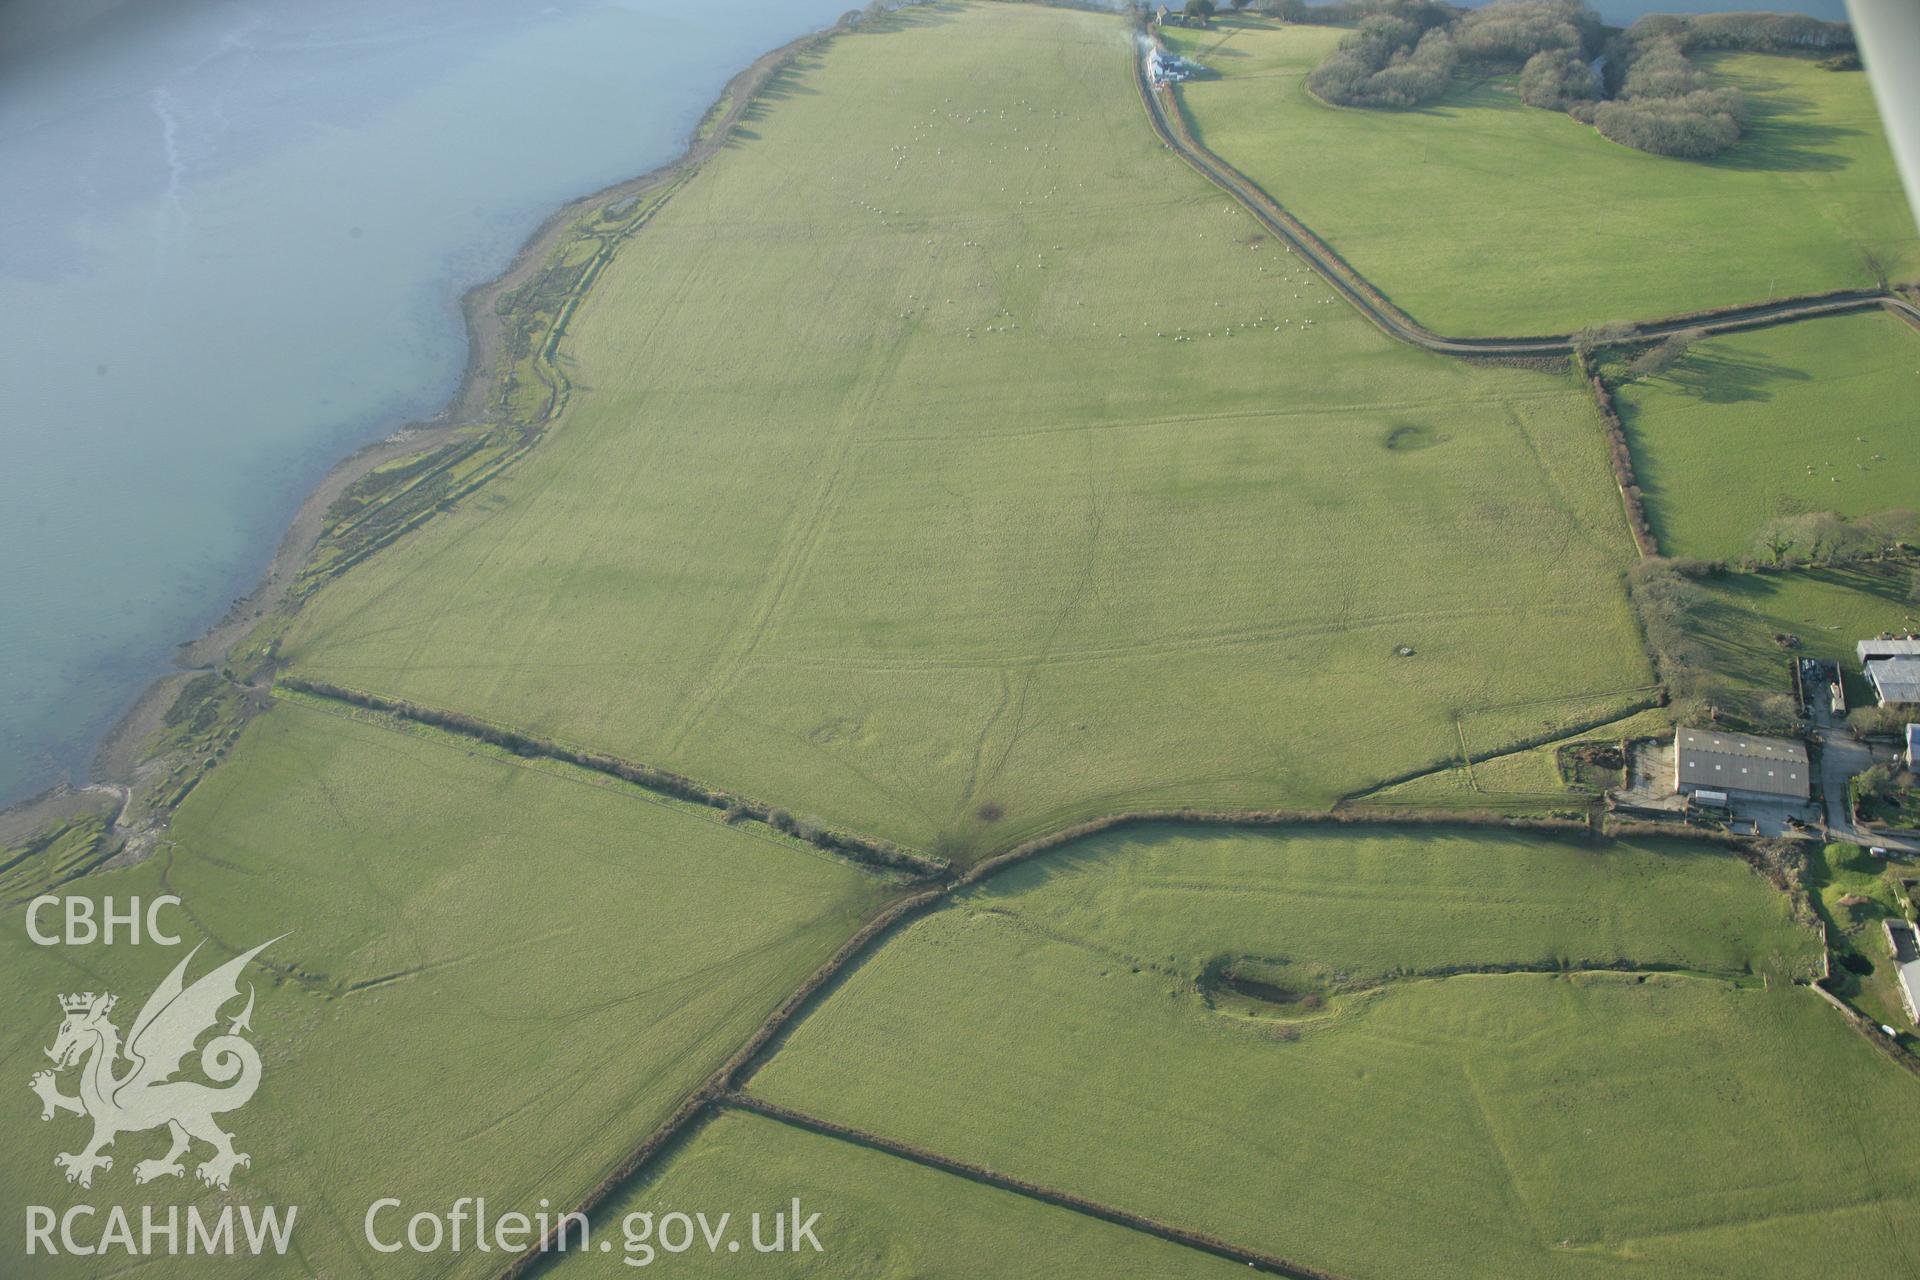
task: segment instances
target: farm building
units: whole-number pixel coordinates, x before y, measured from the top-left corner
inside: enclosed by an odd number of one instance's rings
[[[1896,967],[1903,1001],[1910,1019],[1920,1026],[1920,945],[1916,945],[1914,926],[1908,921],[1888,919],[1882,922]]]
[[[1904,756],[1906,765],[1910,769],[1920,768],[1920,724],[1910,723],[1905,726],[1905,747]]]
[[[1880,704],[1920,704],[1920,638],[1908,636],[1875,639],[1858,642],[1857,652],[1866,676]]]
[[[1156,85],[1162,85],[1183,82],[1205,71],[1204,67],[1189,59],[1169,53],[1155,45],[1149,48],[1147,55],[1147,69],[1150,81]]]
[[[1810,797],[1810,774],[1806,749],[1803,743],[1791,740],[1681,727],[1675,730],[1675,790],[1686,795],[1705,790],[1733,797],[1804,801]]]
[[[1920,637],[1910,636],[1886,636],[1858,642],[1856,648],[1860,660],[1863,664],[1867,661],[1908,657],[1920,657]]]

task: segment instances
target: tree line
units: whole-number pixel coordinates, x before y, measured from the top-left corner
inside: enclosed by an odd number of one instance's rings
[[[1738,90],[1716,87],[1691,56],[1701,51],[1853,50],[1850,27],[1791,14],[1648,15],[1624,30],[1609,29],[1582,0],[1503,0],[1466,12],[1429,0],[1342,0],[1316,6],[1304,0],[1268,0],[1257,8],[1291,22],[1356,25],[1308,76],[1308,87],[1320,99],[1335,105],[1395,109],[1416,107],[1440,99],[1463,67],[1481,75],[1517,71],[1519,97],[1530,106],[1566,112],[1619,144],[1655,154],[1699,158],[1725,151],[1740,140],[1747,109]]]
[[[1344,105],[1399,108],[1415,106],[1441,97],[1451,81],[1459,55],[1442,17],[1444,9],[1425,2],[1393,5],[1395,11],[1368,15],[1308,77],[1309,88],[1323,100]]]
[[[1762,525],[1754,534],[1752,551],[1743,562],[1744,567],[1794,568],[1801,567],[1831,568],[1914,555],[1920,548],[1920,513],[1905,508],[1852,517],[1829,511],[1813,511],[1778,517]],[[1907,593],[1907,603],[1920,604],[1920,570],[1915,571]]]

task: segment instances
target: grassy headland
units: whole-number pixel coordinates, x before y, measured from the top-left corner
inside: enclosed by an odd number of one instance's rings
[[[484,441],[387,468],[337,506],[301,613],[255,638],[295,673],[672,770],[854,830],[965,859],[1123,808],[1324,806],[1383,780],[1613,720],[1650,699],[1650,675],[1619,579],[1632,554],[1591,404],[1564,372],[1456,363],[1388,342],[1151,138],[1137,114],[1124,22],[1066,10],[937,5],[810,48],[704,138],[725,144],[668,198],[581,210],[554,254],[521,280],[494,367],[504,419]],[[1146,1214],[1356,1274],[1705,1274],[1800,1274],[1835,1254],[1892,1271],[1920,1189],[1911,1159],[1866,1151],[1856,1119],[1816,1112],[1832,1095],[1879,1115],[1908,1102],[1859,1040],[1786,980],[1812,971],[1812,942],[1783,897],[1727,854],[1673,843],[1576,844],[1492,831],[1205,833],[1150,827],[1107,834],[1001,874],[891,938],[801,1022],[760,1081],[770,1096]],[[597,1183],[901,884],[898,878],[592,772],[285,693],[234,737],[238,711],[180,728],[219,767],[179,778],[170,841],[147,863],[88,879],[87,893],[178,890],[220,949],[293,926],[259,1019],[278,1027],[253,1191],[313,1205],[306,1270],[375,1270],[354,1229],[370,1194],[569,1199]],[[921,1269],[1013,1242],[1015,1269],[1164,1274],[1205,1261],[993,1190],[730,1114],[688,1137],[614,1211],[673,1195],[811,1184],[844,1192],[856,1212],[830,1271]],[[21,887],[92,865],[105,847],[97,821],[9,866]],[[34,1059],[57,985],[19,989],[0,1067]],[[124,954],[65,985],[141,989],[168,958]],[[62,1133],[0,1129],[43,1170]],[[1490,768],[1517,787],[1544,776],[1539,752]],[[369,1157],[339,1116],[374,1117],[383,1147]]]
[[[483,493],[316,595],[284,645],[294,672],[595,746],[920,848],[967,857],[1082,818],[1134,807],[1314,805],[1455,755],[1463,721],[1488,749],[1619,713],[1645,697],[1649,679],[1618,582],[1630,550],[1589,403],[1567,375],[1464,364],[1390,344],[1146,131],[1129,77],[1127,26],[1110,16],[998,6],[936,9],[881,31],[844,35],[782,76],[736,138],[605,267],[562,347],[573,396],[552,438]]]

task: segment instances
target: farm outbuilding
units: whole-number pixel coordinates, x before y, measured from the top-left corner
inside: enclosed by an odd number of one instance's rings
[[[1873,660],[1904,658],[1920,658],[1920,637],[1909,636],[1886,636],[1858,642],[1856,648],[1860,660],[1863,664]]]
[[[1864,664],[1864,670],[1869,683],[1873,688],[1880,705],[1920,704],[1920,658],[1903,657],[1873,660]]]
[[[1191,79],[1205,70],[1201,65],[1181,56],[1170,53],[1156,45],[1147,50],[1147,69],[1150,81],[1156,85],[1179,83]]]
[[[1856,650],[1864,672],[1880,705],[1899,704],[1920,704],[1920,636],[1895,636],[1857,642]]]
[[[1810,795],[1810,772],[1805,744],[1793,740],[1681,727],[1675,731],[1675,790],[1686,795],[1705,790],[1730,796],[1806,802]]]
[[[1902,997],[1909,1019],[1920,1026],[1920,944],[1916,944],[1915,926],[1904,920],[1887,919],[1882,922],[1888,943],[1892,951]]]

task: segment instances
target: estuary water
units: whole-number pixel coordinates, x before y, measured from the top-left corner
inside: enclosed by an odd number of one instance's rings
[[[211,625],[260,576],[291,513],[333,463],[358,446],[440,408],[460,380],[466,349],[457,300],[467,287],[500,273],[523,240],[561,202],[668,161],[728,78],[763,51],[831,22],[851,0],[139,0],[95,3],[53,11],[52,35],[5,27],[0,55],[0,805],[82,772],[101,736],[180,644]]]

